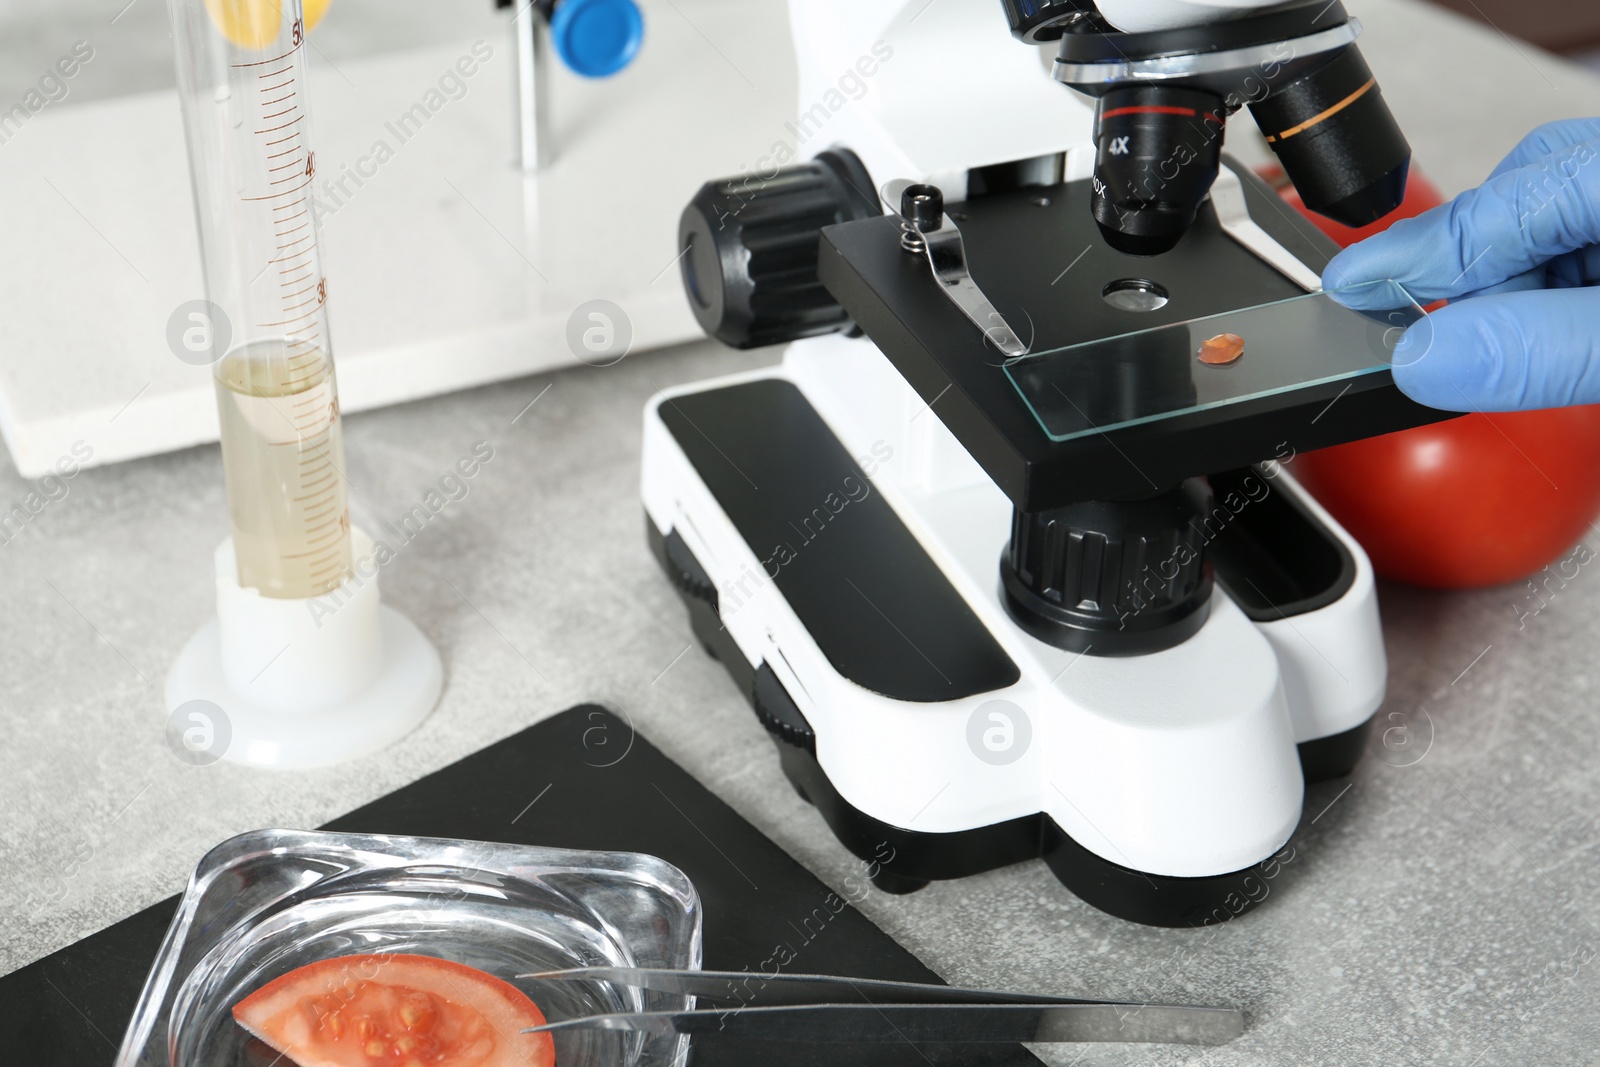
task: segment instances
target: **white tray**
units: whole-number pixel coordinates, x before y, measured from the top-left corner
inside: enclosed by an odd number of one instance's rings
[[[322,186],[387,142],[393,154],[343,202],[327,200],[323,228],[342,406],[352,412],[515,377],[577,361],[567,341],[567,321],[579,304],[602,298],[620,306],[631,321],[634,352],[699,337],[674,265],[678,213],[703,181],[754,166],[786,132],[795,109],[794,64],[783,4],[732,0],[679,4],[646,0],[647,41],[636,63],[616,78],[595,82],[557,70],[551,80],[557,160],[535,179],[512,167],[514,56],[509,32],[483,41],[492,51],[459,99],[447,101],[404,143],[390,127],[475,45],[473,40],[331,64],[312,51],[314,134]],[[159,92],[42,110],[0,152],[5,255],[0,256],[0,431],[22,476],[43,476],[63,457],[98,465],[214,441],[218,434],[209,368],[186,365],[167,346],[167,325],[174,308],[203,294],[187,159],[175,93]]]

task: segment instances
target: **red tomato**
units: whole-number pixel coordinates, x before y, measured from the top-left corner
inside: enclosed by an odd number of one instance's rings
[[[1293,472],[1366,549],[1379,575],[1414,584],[1444,588],[1470,588],[1513,582],[1545,567],[1574,546],[1600,511],[1600,405],[1543,411],[1467,415],[1450,421],[1304,454],[1293,464]],[[1279,188],[1280,195],[1343,247],[1444,202],[1437,189],[1413,168],[1403,206],[1375,224],[1355,231],[1306,210],[1278,168],[1262,168],[1262,177]]]
[[[1379,574],[1418,585],[1446,588],[1482,587],[1513,581],[1539,570],[1575,546],[1600,511],[1600,405],[1534,412],[1481,414],[1304,454],[1291,463],[1291,471],[1365,548]]]
[[[233,1016],[243,1028],[301,1067],[554,1067],[554,1045],[549,1033],[521,1035],[521,1029],[546,1023],[540,1008],[516,988],[482,971],[446,960],[401,953],[341,956],[301,967],[270,982],[233,1006]]]

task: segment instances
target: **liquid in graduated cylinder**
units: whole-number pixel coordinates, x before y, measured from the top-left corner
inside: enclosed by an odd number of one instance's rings
[[[336,590],[351,571],[351,550],[341,425],[332,362],[319,350],[292,354],[284,342],[258,342],[227,354],[218,369],[217,384],[222,450],[240,585],[274,598],[310,598]]]

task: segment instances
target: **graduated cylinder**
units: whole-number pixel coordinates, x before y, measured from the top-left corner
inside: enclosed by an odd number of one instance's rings
[[[312,190],[316,172],[306,74],[306,22],[300,0],[168,0],[178,55],[179,84],[197,208],[226,480],[239,584],[273,598],[309,598],[335,590],[351,572],[351,542],[339,405],[328,329],[326,277],[321,266]]]

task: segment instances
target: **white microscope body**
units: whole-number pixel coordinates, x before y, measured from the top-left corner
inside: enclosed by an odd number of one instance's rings
[[[1384,699],[1386,668],[1371,568],[1360,547],[1274,463],[1262,468],[1261,492],[1292,494],[1341,540],[1355,565],[1354,581],[1337,601],[1292,619],[1252,622],[1218,586],[1208,620],[1192,639],[1150,656],[1112,657],[1065,652],[1020,630],[1004,605],[995,569],[1011,533],[1012,504],[939,418],[939,405],[921,397],[869,339],[835,334],[790,343],[780,367],[663,392],[647,408],[642,486],[653,537],[680,539],[718,593],[718,622],[744,662],[732,673],[768,669],[814,732],[815,761],[835,793],[828,819],[855,850],[869,856],[879,830],[903,853],[916,841],[930,849],[982,854],[985,828],[1022,825],[1042,814],[1075,846],[1112,869],[1177,881],[1246,875],[1285,846],[1301,817],[1304,778],[1296,744],[1362,729]],[[851,457],[862,457],[871,483],[1018,669],[1010,687],[942,702],[897,700],[842,677],[771,578],[771,561],[746,543],[661,415],[682,397],[767,378],[793,383]],[[801,157],[838,145],[855,152],[877,184],[903,178],[937,186],[952,205],[967,198],[969,174],[989,165],[1032,159],[1042,183],[1087,176],[1093,156],[1090,105],[1050,78],[1044,59],[1012,38],[993,1],[804,0],[791,4],[802,115],[821,105]],[[1100,0],[1102,14],[1124,28],[1190,25],[1268,4],[1268,0]],[[827,106],[849,72],[866,88],[840,109]],[[1216,921],[1229,915],[1184,913],[1158,920],[1174,925]],[[902,885],[914,889],[925,875],[913,869]],[[796,782],[814,802],[819,787]],[[955,867],[983,869],[978,858]]]

